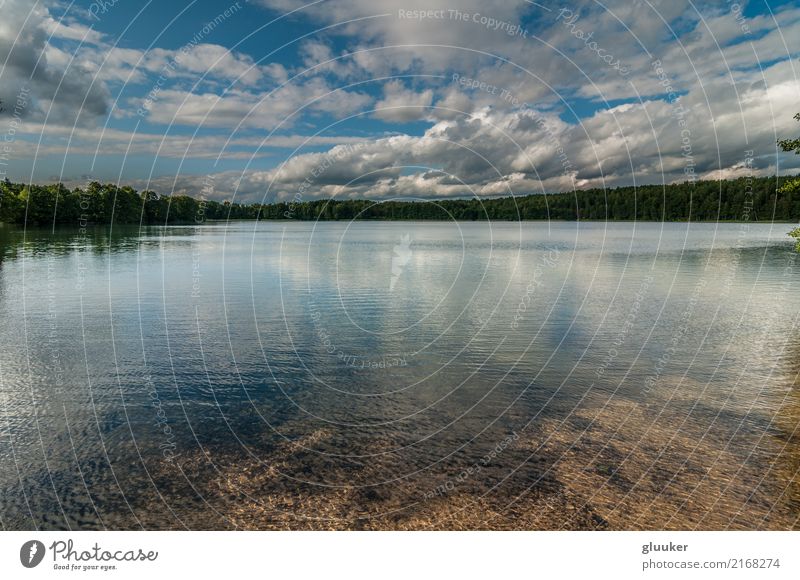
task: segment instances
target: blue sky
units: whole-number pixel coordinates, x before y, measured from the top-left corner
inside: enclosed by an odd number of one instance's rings
[[[12,180],[82,185],[91,179],[196,195],[212,175],[215,198],[257,201],[338,196],[375,198],[515,195],[593,187],[797,172],[800,158],[776,151],[776,138],[800,134],[800,124],[791,118],[800,108],[800,9],[791,2],[717,2],[663,1],[576,2],[395,0],[261,0],[173,2],[0,0],[0,95],[5,107],[0,124],[9,151],[1,170]]]

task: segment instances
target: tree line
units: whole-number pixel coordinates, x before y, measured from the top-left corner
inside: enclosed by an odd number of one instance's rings
[[[199,199],[183,195],[165,196],[149,190],[139,192],[130,187],[92,182],[85,188],[70,189],[62,184],[40,185],[13,183],[7,180],[0,183],[0,222],[12,223],[81,225],[86,224],[177,224],[200,223],[210,220],[241,219],[257,219],[260,206]]]
[[[631,220],[656,221],[800,221],[800,189],[784,186],[798,178],[748,177],[731,180],[686,182],[678,184],[594,189],[543,195],[539,194],[489,199],[438,199],[425,202],[336,199],[260,204],[243,204],[199,199],[183,195],[161,195],[152,191],[137,191],[132,188],[92,182],[85,188],[69,189],[62,184],[40,185],[0,182],[0,222],[25,224],[189,224],[215,220],[348,220],[357,219],[380,220]]]

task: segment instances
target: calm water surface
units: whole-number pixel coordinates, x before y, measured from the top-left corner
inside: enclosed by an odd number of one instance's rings
[[[800,362],[798,267],[786,224],[532,223],[236,223],[182,227],[96,229],[83,236],[73,231],[0,227],[0,523],[5,529],[188,528],[571,528],[791,529],[800,526],[800,393],[797,378]]]

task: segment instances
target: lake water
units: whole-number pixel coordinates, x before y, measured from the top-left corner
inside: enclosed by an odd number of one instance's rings
[[[238,222],[179,227],[93,229],[84,235],[68,230],[0,228],[0,523],[4,529],[229,529],[790,529],[800,527],[800,388],[799,267],[786,224],[332,222],[326,223]]]

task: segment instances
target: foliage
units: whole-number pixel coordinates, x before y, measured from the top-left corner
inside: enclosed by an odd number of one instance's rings
[[[800,178],[795,178],[785,182],[780,189],[779,192],[783,194],[796,195],[800,195]],[[790,139],[779,140],[778,143],[782,150],[787,152],[794,151],[794,153],[800,155],[800,138]],[[788,234],[798,240],[796,247],[798,252],[800,252],[800,228],[797,228]],[[800,122],[800,112],[793,117]]]
[[[661,185],[599,189],[553,194],[484,199],[437,199],[435,203],[361,200],[317,200],[299,203],[245,204],[196,199],[188,196],[164,196],[151,191],[138,192],[131,188],[93,182],[84,189],[68,189],[62,184],[40,186],[0,182],[0,221],[33,224],[156,224],[201,223],[208,220],[246,219],[343,220],[360,219],[383,220],[529,220],[544,219],[567,220],[744,221],[800,221],[800,191],[784,186],[786,182],[798,179],[769,177]]]
[[[258,215],[259,207],[208,200],[204,201],[186,196],[162,196],[150,191],[139,192],[129,187],[120,187],[110,184],[90,183],[85,190],[78,188],[71,190],[60,184],[42,186],[18,184],[7,181],[0,183],[0,222],[9,222],[35,224],[69,224],[79,226],[90,224],[156,224],[201,223],[207,220],[236,219],[255,219]]]
[[[790,139],[779,140],[778,144],[784,152],[793,152],[796,154],[800,155],[800,138]],[[795,178],[784,183],[781,189],[781,193],[800,193],[800,178]],[[793,117],[800,122],[800,112]]]
[[[797,228],[787,234],[798,240],[796,246],[797,251],[800,252],[800,228]]]

